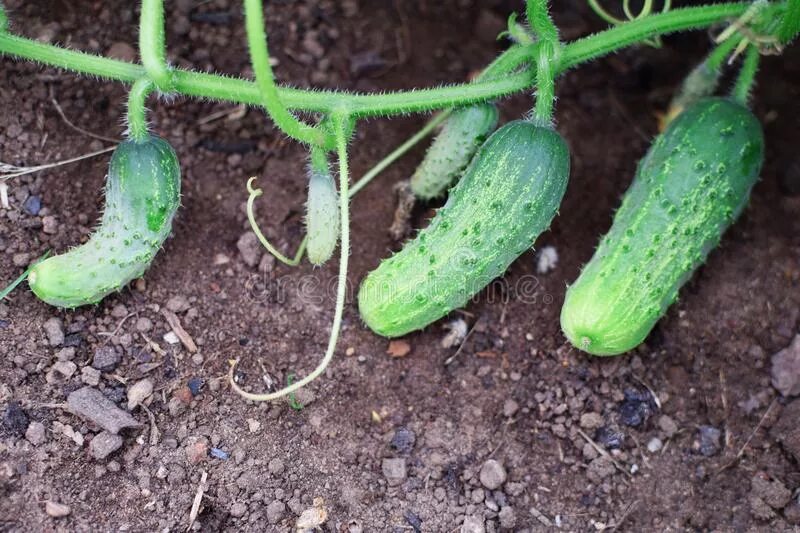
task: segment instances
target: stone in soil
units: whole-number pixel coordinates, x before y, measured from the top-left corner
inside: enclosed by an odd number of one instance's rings
[[[87,386],[70,393],[67,399],[68,408],[74,414],[81,417],[110,432],[116,434],[122,429],[130,427],[140,427],[139,423],[128,413],[119,408],[98,390]]]
[[[604,426],[596,429],[593,439],[595,442],[608,449],[617,449],[621,448],[624,438],[624,434],[609,426]]]
[[[237,242],[237,247],[243,260],[248,266],[253,267],[258,266],[262,251],[262,247],[255,233],[251,231],[248,231],[241,235]]]
[[[204,461],[208,458],[209,446],[207,442],[204,438],[199,438],[188,444],[186,449],[187,459],[190,464],[198,464]]]
[[[74,375],[77,370],[77,365],[71,361],[58,361],[52,365],[45,377],[46,382],[53,385],[61,384],[66,382]]]
[[[101,372],[98,370],[90,366],[86,366],[81,369],[81,380],[84,384],[92,386],[96,386],[99,384],[101,376]]]
[[[500,521],[501,528],[508,529],[513,529],[516,525],[516,515],[513,508],[509,506],[504,506],[500,511],[498,516]]]
[[[599,483],[604,479],[614,474],[615,467],[611,459],[606,456],[600,456],[593,460],[589,465],[587,469],[587,478],[594,483]]]
[[[153,383],[151,379],[145,378],[132,385],[127,392],[127,406],[129,410],[133,409],[139,405],[153,393]]]
[[[279,458],[274,458],[269,461],[268,465],[268,469],[271,474],[275,476],[281,475],[285,470],[285,465],[283,461]]]
[[[278,500],[274,500],[268,505],[266,509],[267,519],[270,524],[277,524],[281,519],[285,513],[286,507],[284,503]]]
[[[62,321],[59,319],[54,317],[49,319],[42,325],[48,340],[49,345],[54,347],[59,346],[64,343],[65,337]]]
[[[190,307],[188,300],[185,296],[181,295],[176,295],[169,299],[166,304],[167,309],[175,313],[181,313],[187,311]]]
[[[780,480],[776,479],[769,481],[764,474],[758,473],[751,479],[751,493],[760,498],[768,505],[772,508],[778,510],[783,508],[791,502],[792,493]]]
[[[703,425],[698,429],[699,439],[699,450],[702,455],[708,457],[715,455],[720,452],[721,444],[721,438],[722,434],[720,430],[712,426]]]
[[[596,429],[604,425],[604,419],[599,413],[591,412],[582,414],[580,418],[580,424],[581,428],[588,429]]]
[[[465,517],[460,530],[460,533],[485,533],[485,522],[482,516],[476,515],[470,515]]]
[[[664,433],[668,438],[673,436],[678,431],[678,427],[672,418],[667,415],[662,415],[659,419],[658,423],[659,427]]]
[[[25,433],[25,437],[29,442],[35,446],[39,446],[47,441],[47,436],[45,427],[42,423],[37,421],[34,421],[29,424],[27,429]]]
[[[245,515],[247,511],[247,504],[240,502],[236,502],[231,506],[230,511],[231,516],[236,517],[234,518],[239,518]]]
[[[92,365],[95,369],[105,372],[113,371],[121,361],[121,356],[115,347],[107,345],[97,348],[94,353]]]
[[[98,434],[90,441],[89,448],[90,453],[95,459],[100,460],[104,459],[123,445],[123,438],[116,434],[111,433],[107,431],[103,431]]]
[[[650,392],[646,390],[642,391],[635,389],[626,389],[624,392],[624,399],[619,408],[620,418],[623,424],[632,427],[640,427],[653,413],[657,407]]]
[[[68,516],[71,512],[70,506],[49,500],[45,502],[45,511],[48,516],[55,518],[60,518]]]
[[[416,436],[413,431],[405,427],[401,427],[396,430],[391,440],[390,445],[393,449],[400,453],[406,454],[411,452],[413,450],[416,440]]]
[[[505,482],[507,478],[507,473],[503,465],[499,461],[492,459],[488,459],[483,465],[480,471],[479,478],[482,485],[490,490],[495,490],[501,487]]]
[[[390,486],[394,486],[402,484],[405,480],[407,476],[406,461],[404,458],[384,458],[382,462],[382,472],[387,481]]]
[[[778,352],[772,356],[771,378],[773,386],[785,397],[800,395],[800,335],[796,335],[791,345]]]
[[[8,403],[8,404],[3,412],[2,423],[4,429],[10,433],[19,436],[23,436],[27,430],[29,418],[22,408],[19,402],[13,401]]]
[[[800,398],[790,403],[784,407],[778,420],[771,430],[771,435],[782,444],[784,449],[794,455],[796,460],[800,462]]]

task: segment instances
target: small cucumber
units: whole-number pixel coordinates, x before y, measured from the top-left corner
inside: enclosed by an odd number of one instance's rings
[[[170,233],[172,220],[180,202],[180,169],[176,154],[166,141],[154,135],[143,141],[126,140],[114,150],[109,167],[105,193],[106,206],[99,226],[86,243],[66,253],[46,259],[33,268],[28,279],[29,285],[38,298],[54,306],[69,308],[96,303],[112,292],[119,290],[132,280],[141,277]]]
[[[361,317],[374,332],[387,337],[396,337],[424,327],[466,303],[468,299],[505,271],[516,258],[529,249],[540,233],[549,227],[564,194],[569,176],[569,151],[561,136],[553,130],[522,120],[509,123],[494,133],[480,148],[461,179],[451,191],[446,203],[423,230],[398,253],[386,260],[363,280],[358,297]]]
[[[635,180],[623,199],[612,226],[576,282],[568,289],[561,315],[561,326],[566,336],[576,347],[596,355],[616,355],[632,349],[642,342],[665,311],[675,300],[681,287],[718,243],[723,232],[736,219],[747,203],[750,191],[757,179],[763,159],[764,141],[760,123],[747,108],[731,100],[719,98],[707,98],[696,102],[679,115],[656,140],[639,166]]]
[[[324,153],[316,150],[312,150],[312,160],[309,172],[309,185],[306,222],[308,239],[307,250],[309,261],[315,265],[323,265],[332,255],[338,242],[340,226],[339,219],[339,196]]]
[[[498,116],[497,108],[491,103],[481,103],[457,109],[446,119],[441,130],[434,140],[410,181],[412,191],[419,199],[428,200],[443,195],[467,166],[477,150],[496,127]]]

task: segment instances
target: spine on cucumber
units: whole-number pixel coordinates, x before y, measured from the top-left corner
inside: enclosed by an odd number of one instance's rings
[[[46,259],[33,268],[28,279],[32,291],[42,300],[54,306],[70,308],[97,303],[109,294],[122,288],[132,280],[142,276],[171,231],[172,220],[180,202],[180,169],[176,154],[166,141],[154,135],[142,141],[128,140],[121,143],[114,151],[110,162],[105,191],[105,209],[99,226],[86,243],[66,253]]]
[[[495,128],[498,120],[498,112],[496,107],[489,103],[481,103],[454,110],[444,123],[443,127],[429,148],[425,157],[416,170],[410,181],[412,192],[420,199],[427,200],[442,196],[462,173],[478,149]]]
[[[505,271],[511,263],[531,246],[540,233],[549,227],[564,194],[569,176],[569,154],[567,146],[557,132],[525,121],[515,121],[506,125],[493,134],[480,148],[459,182],[451,191],[446,203],[423,230],[398,253],[386,260],[362,282],[358,297],[361,317],[373,331],[386,337],[396,337],[424,327],[466,303],[468,299]]]
[[[312,159],[309,171],[309,185],[306,220],[308,237],[307,254],[310,262],[315,265],[321,265],[330,259],[336,247],[340,233],[339,212],[339,196],[332,176],[330,172],[326,155],[318,149],[312,149]]]
[[[725,229],[733,223],[747,203],[751,188],[757,180],[763,159],[764,143],[761,126],[753,114],[741,104],[723,98],[706,98],[692,105],[674,120],[663,134],[658,137],[639,166],[635,179],[615,216],[611,229],[601,240],[596,252],[575,283],[568,289],[561,315],[561,326],[566,336],[576,347],[596,355],[615,355],[633,349],[643,341],[659,319],[676,299],[680,288],[718,243]]]

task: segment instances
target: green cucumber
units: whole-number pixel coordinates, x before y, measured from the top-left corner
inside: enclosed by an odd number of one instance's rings
[[[309,170],[309,185],[306,222],[308,239],[307,246],[307,254],[310,262],[315,265],[323,265],[332,255],[338,241],[340,229],[339,218],[339,196],[332,176],[330,172],[326,156],[321,150],[313,149],[312,154],[312,160]]]
[[[120,289],[136,278],[141,277],[170,233],[172,220],[180,202],[180,167],[175,152],[165,140],[150,135],[145,141],[125,140],[115,149],[110,162],[105,191],[105,209],[99,226],[86,243],[60,255],[49,258],[33,267],[28,279],[29,285],[38,298],[51,305],[68,308],[97,303],[109,294]]]
[[[623,199],[610,230],[601,240],[597,250],[576,281],[567,291],[561,315],[561,326],[569,341],[580,349],[596,355],[615,355],[633,349],[643,341],[659,319],[676,299],[680,288],[718,243],[723,232],[736,219],[747,203],[751,188],[757,180],[763,159],[764,141],[761,127],[755,116],[745,107],[731,100],[719,98],[708,98],[696,102],[679,115],[656,140],[639,166],[633,183]]]
[[[427,200],[443,195],[467,166],[477,150],[496,126],[498,118],[497,108],[491,103],[481,103],[454,110],[444,123],[443,127],[430,146],[424,158],[410,180],[412,192],[420,199]]]
[[[549,227],[564,194],[569,176],[569,151],[561,136],[553,130],[522,120],[509,123],[494,133],[480,148],[461,179],[451,191],[446,203],[423,230],[398,253],[383,262],[363,280],[358,297],[361,317],[374,332],[387,337],[396,337],[424,327],[466,303],[468,299],[505,271],[514,260],[531,247],[538,235]]]

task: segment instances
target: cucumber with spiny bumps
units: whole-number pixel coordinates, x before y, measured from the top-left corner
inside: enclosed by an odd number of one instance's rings
[[[442,196],[464,170],[477,150],[496,127],[498,116],[497,108],[492,103],[479,103],[454,110],[450,116],[446,119],[442,128],[430,146],[424,158],[410,180],[411,190],[419,198],[426,200]]]
[[[633,349],[643,341],[666,310],[676,299],[680,288],[718,243],[724,230],[736,219],[747,203],[751,188],[757,180],[763,159],[764,147],[763,132],[757,119],[746,107],[729,99],[707,98],[694,103],[678,116],[656,140],[640,164],[634,181],[615,216],[611,229],[601,240],[597,250],[574,284],[568,288],[561,314],[561,326],[566,336],[576,347],[596,355],[616,355]]]
[[[360,316],[374,332],[387,337],[396,337],[424,327],[466,303],[468,299],[505,271],[516,258],[529,249],[540,233],[549,227],[565,192],[569,175],[569,150],[558,132],[519,119],[500,128],[481,146],[456,186],[451,190],[447,201],[423,230],[398,253],[386,260],[363,280],[358,296]]]
[[[339,196],[328,163],[325,153],[313,148],[309,173],[309,184],[306,221],[308,238],[307,245],[307,254],[310,262],[315,265],[321,265],[330,259],[336,247],[340,232],[339,209]]]
[[[28,279],[29,285],[38,298],[54,306],[70,308],[97,303],[109,294],[122,288],[135,278],[141,277],[170,233],[173,217],[180,203],[180,169],[176,153],[165,140],[152,135],[143,140],[125,140],[115,149],[110,162],[105,191],[105,209],[99,226],[87,242],[63,254],[49,258],[33,267]]]

